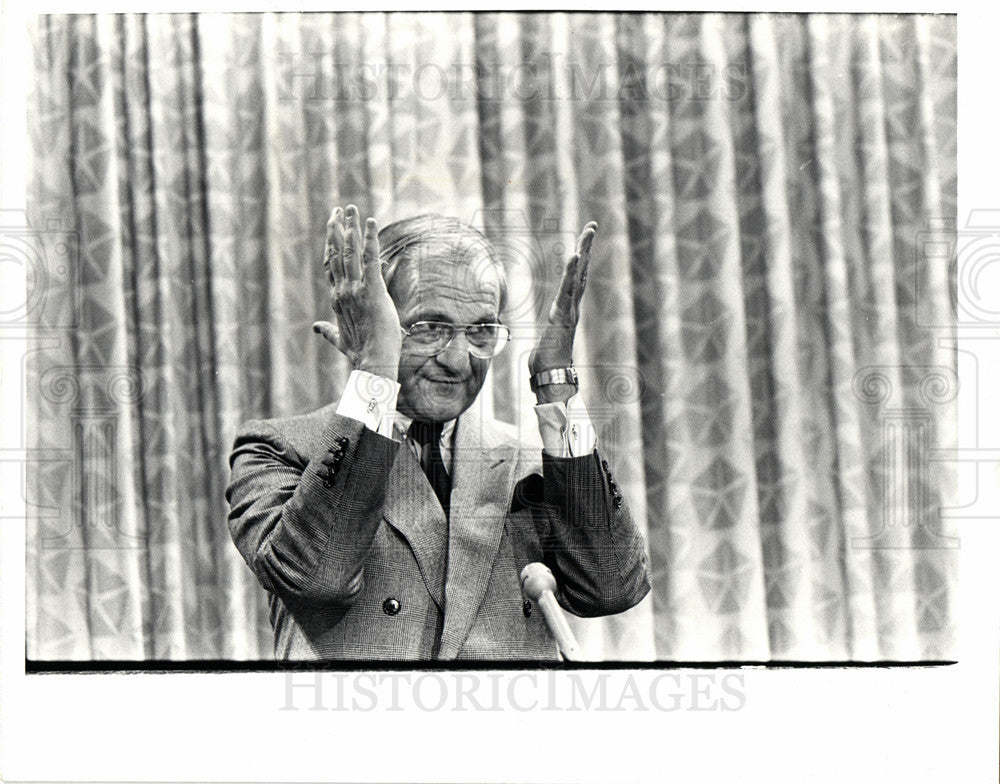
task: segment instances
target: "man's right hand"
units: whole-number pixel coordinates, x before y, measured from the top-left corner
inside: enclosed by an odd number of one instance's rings
[[[313,329],[346,355],[354,368],[396,380],[401,349],[402,333],[397,311],[382,278],[377,225],[373,218],[367,219],[362,237],[359,212],[353,204],[345,209],[335,207],[327,224],[324,266],[330,288],[331,302],[338,323],[322,321],[313,324]]]

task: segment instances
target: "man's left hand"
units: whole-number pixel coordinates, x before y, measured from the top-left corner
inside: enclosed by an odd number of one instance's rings
[[[597,228],[596,222],[588,222],[578,238],[576,251],[566,264],[558,290],[550,309],[546,326],[528,359],[529,372],[533,375],[546,370],[572,366],[574,336],[580,314],[580,304],[586,285],[591,249]],[[539,404],[567,399],[577,392],[573,384],[553,384],[540,387],[536,393]]]

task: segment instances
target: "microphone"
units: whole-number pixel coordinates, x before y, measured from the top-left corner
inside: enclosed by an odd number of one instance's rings
[[[569,661],[579,661],[583,659],[572,631],[560,606],[555,597],[556,581],[550,569],[542,563],[534,562],[526,565],[520,575],[522,593],[525,598],[534,602],[540,607],[548,627],[565,659]]]

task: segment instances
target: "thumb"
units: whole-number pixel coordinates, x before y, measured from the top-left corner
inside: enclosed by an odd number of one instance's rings
[[[343,351],[341,344],[339,329],[332,323],[324,321],[313,322],[312,328],[314,332],[321,335],[339,350]]]

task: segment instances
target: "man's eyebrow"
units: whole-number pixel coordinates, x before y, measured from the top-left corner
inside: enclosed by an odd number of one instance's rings
[[[413,323],[424,321],[437,321],[449,323],[454,323],[450,317],[443,313],[434,311],[428,312],[420,312],[414,316]],[[496,315],[491,313],[468,323],[480,324],[497,323]]]
[[[426,312],[418,312],[414,317],[413,324],[422,321],[439,321],[448,322],[449,320],[445,314],[435,311],[430,311]]]

